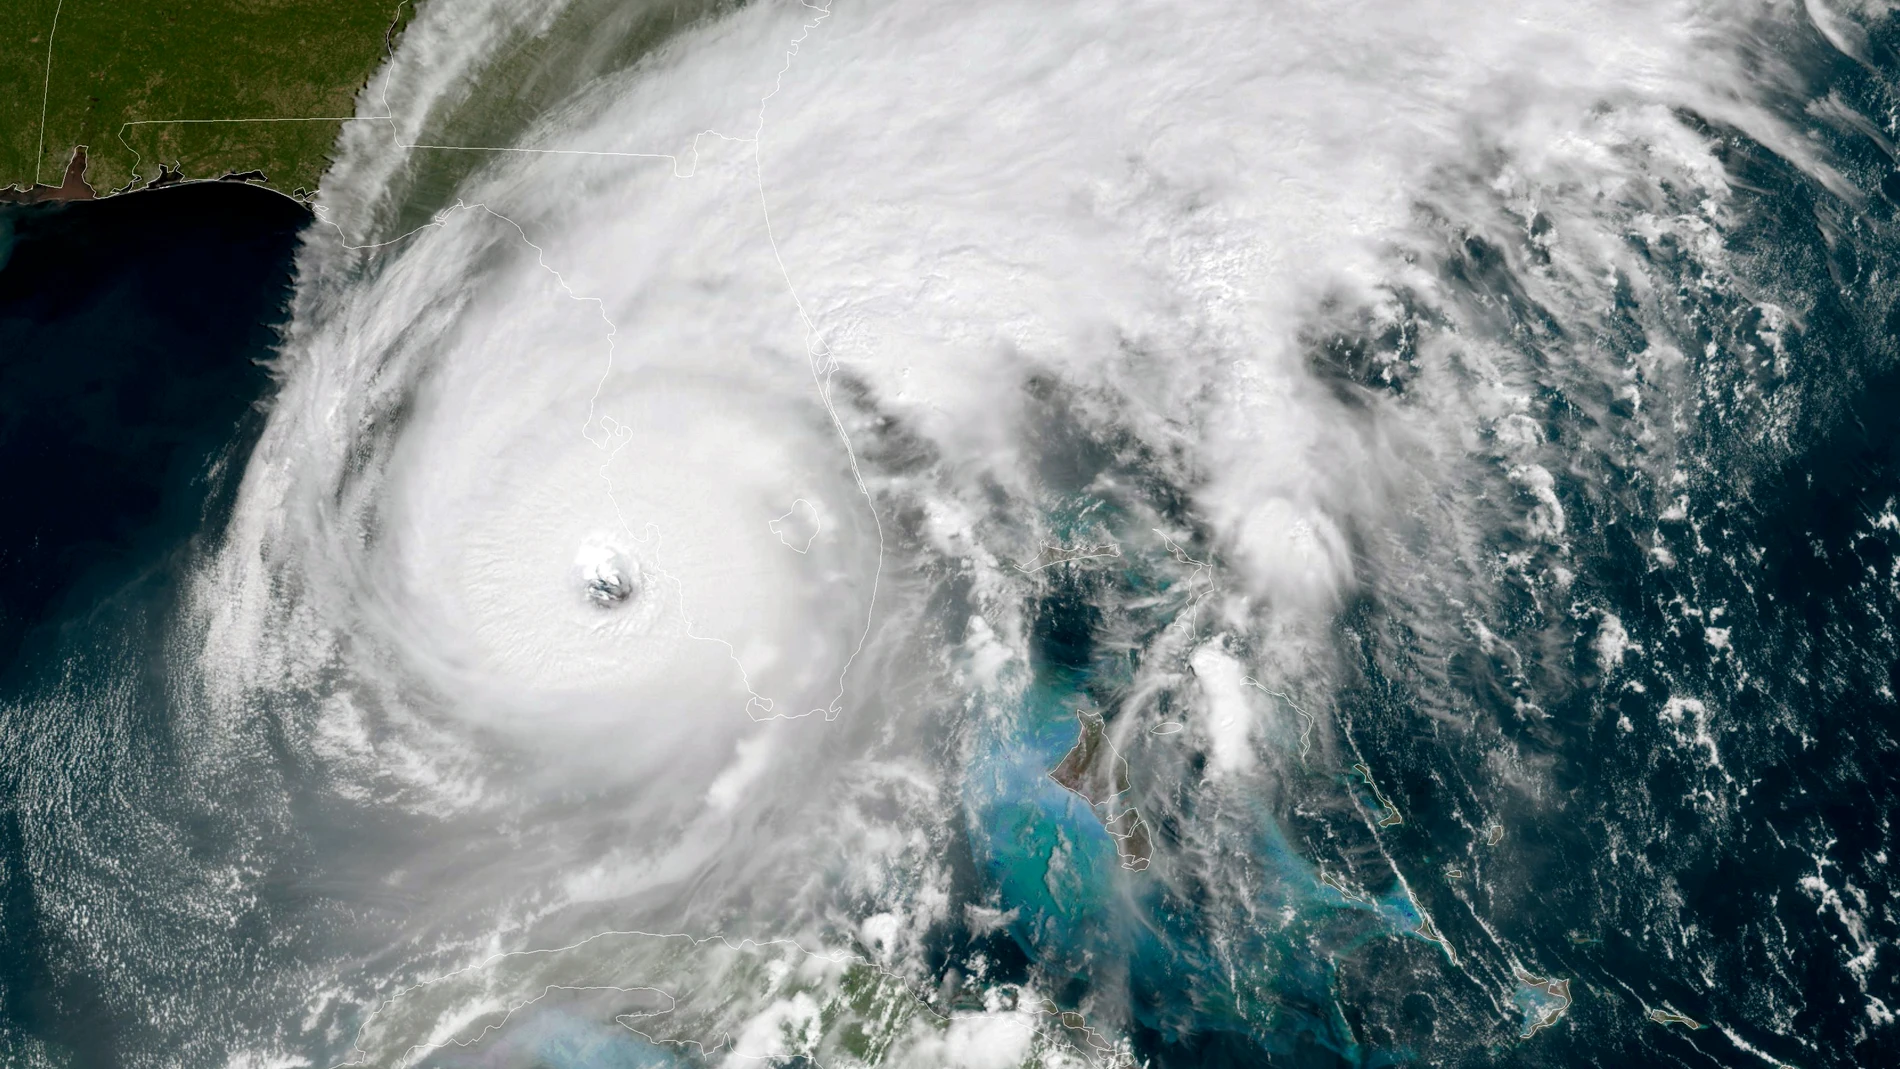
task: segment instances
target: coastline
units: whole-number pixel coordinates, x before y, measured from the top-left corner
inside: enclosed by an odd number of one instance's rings
[[[0,205],[0,367],[8,387],[0,397],[0,421],[9,429],[0,456],[21,507],[0,518],[0,690],[59,660],[57,650],[67,622],[85,617],[197,532],[216,482],[211,473],[233,470],[219,458],[243,462],[252,420],[272,394],[268,371],[293,287],[294,258],[310,219],[308,207],[246,183],[177,183],[164,195]]]
[[[0,203],[34,203],[91,200],[98,199],[98,195],[84,178],[87,165],[87,146],[76,146],[59,185],[36,184],[24,187],[13,185],[0,187]]]
[[[260,170],[226,174],[215,178],[188,178],[178,171],[161,164],[158,175],[143,183],[101,193],[86,180],[87,146],[76,146],[59,186],[39,184],[28,187],[14,185],[0,186],[0,205],[58,203],[100,201],[125,195],[181,186],[215,183],[236,184],[261,189],[282,197],[307,209],[315,196],[315,192],[302,190],[286,193],[271,186],[266,173]]]

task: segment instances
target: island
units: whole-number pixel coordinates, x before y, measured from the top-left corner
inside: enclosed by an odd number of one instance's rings
[[[1023,573],[1034,573],[1063,563],[1121,556],[1120,544],[1112,542],[1072,546],[1062,546],[1044,542],[1036,556],[1027,562],[1015,566]]]
[[[296,197],[312,195],[333,151],[340,125],[355,112],[357,94],[389,52],[414,7],[412,0],[274,0],[269,5],[229,0],[171,0],[164,4],[114,4],[99,0],[17,0],[0,31],[0,197],[11,200],[80,199],[184,179],[230,179],[255,182]]]
[[[1691,1030],[1699,1030],[1704,1027],[1701,1023],[1685,1015],[1666,1009],[1651,1009],[1648,1014],[1648,1019],[1656,1023],[1666,1025],[1682,1025]]]
[[[1128,765],[1109,741],[1104,718],[1093,711],[1081,710],[1077,714],[1080,724],[1079,740],[1049,774],[1052,779],[1087,802],[1116,844],[1124,868],[1134,871],[1146,870],[1152,855],[1152,844],[1148,827],[1135,807],[1118,808],[1115,803],[1129,788]]]
[[[1529,1038],[1542,1029],[1552,1026],[1563,1017],[1573,1003],[1569,980],[1554,977],[1539,978],[1519,966],[1513,966],[1513,973],[1520,986],[1515,1000],[1524,1013],[1526,1022],[1520,1038]]]
[[[1403,816],[1395,805],[1380,792],[1367,765],[1362,762],[1352,766],[1362,779],[1377,801],[1381,814],[1377,821],[1378,826],[1386,827],[1404,824]]]

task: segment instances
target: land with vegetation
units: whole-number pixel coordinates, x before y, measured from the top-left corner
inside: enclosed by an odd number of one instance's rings
[[[413,8],[412,0],[178,0],[130,4],[101,0],[7,0],[7,17],[0,19],[0,187],[19,191],[60,185],[77,149],[85,148],[84,185],[100,195],[145,186],[162,177],[209,178],[240,174],[292,195],[311,193],[326,167],[343,119],[353,113],[358,92],[386,55]]]

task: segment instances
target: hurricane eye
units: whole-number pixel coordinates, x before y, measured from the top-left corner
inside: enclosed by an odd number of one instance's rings
[[[605,608],[614,608],[632,599],[639,590],[639,566],[629,555],[613,547],[599,544],[583,545],[576,558],[575,564],[585,596],[590,603]]]

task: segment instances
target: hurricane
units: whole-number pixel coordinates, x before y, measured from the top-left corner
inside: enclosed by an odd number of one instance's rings
[[[258,1067],[1771,1065],[1871,1065],[1896,1050],[1892,831],[1899,489],[1879,429],[1895,387],[1895,25],[1883,0],[1585,0],[644,2],[431,0],[357,101],[302,239],[262,420],[161,608],[100,620],[6,714],[36,901],[72,917],[60,952],[129,1020],[122,1065]]]

